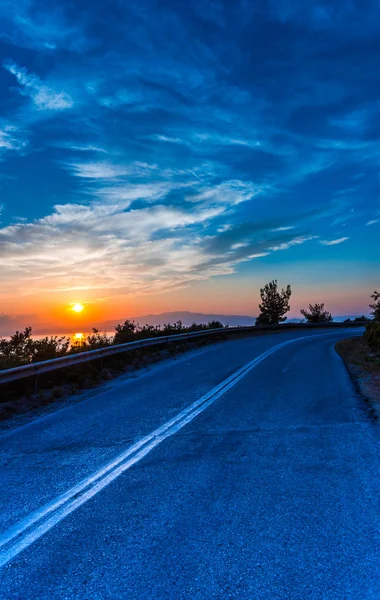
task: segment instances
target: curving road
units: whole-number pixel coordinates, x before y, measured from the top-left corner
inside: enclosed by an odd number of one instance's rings
[[[380,514],[379,425],[371,421],[365,404],[357,394],[333,346],[338,339],[354,334],[350,332],[290,332],[215,344],[155,366],[133,378],[119,380],[81,400],[16,429],[0,434],[0,596],[1,600],[58,599],[220,599],[229,598],[264,599],[380,599]]]

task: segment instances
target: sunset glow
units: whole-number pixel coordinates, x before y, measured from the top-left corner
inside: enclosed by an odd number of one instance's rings
[[[83,311],[84,307],[82,304],[78,303],[75,303],[71,308],[71,310],[77,313],[81,313]]]

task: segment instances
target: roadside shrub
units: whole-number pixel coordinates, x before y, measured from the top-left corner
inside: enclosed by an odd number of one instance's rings
[[[224,324],[219,321],[216,320],[208,322],[207,327],[209,329],[217,329],[224,328]]]
[[[372,351],[380,351],[380,321],[373,321],[366,326],[366,330],[364,334],[364,337]]]
[[[105,332],[100,331],[96,328],[92,328],[92,333],[87,336],[84,342],[81,347],[81,349],[86,351],[91,350],[108,347],[112,344],[113,338],[108,336]]]
[[[324,308],[324,303],[319,304],[317,303],[313,305],[309,303],[309,311],[303,309],[299,312],[305,317],[307,323],[325,323],[333,321],[332,315]]]
[[[380,322],[380,292],[375,290],[371,297],[372,298],[374,302],[372,302],[374,303],[369,305],[372,310],[371,315],[374,319],[376,321]]]
[[[123,324],[116,325],[115,330],[116,332],[114,338],[114,344],[121,344],[133,341],[136,338],[135,333],[137,327],[135,323],[127,319]]]
[[[52,336],[37,340],[32,338],[32,328],[28,327],[22,332],[17,331],[9,340],[0,339],[0,369],[6,369],[22,365],[51,359],[63,356],[68,353],[70,342],[69,338],[64,337]]]
[[[354,319],[348,318],[343,321],[345,323],[357,323],[368,322],[368,323],[372,321],[372,319],[364,315],[363,315],[359,317],[355,317]]]
[[[63,387],[59,386],[54,386],[53,390],[52,388],[51,396],[53,399],[57,399],[62,397],[64,395],[64,391]]]

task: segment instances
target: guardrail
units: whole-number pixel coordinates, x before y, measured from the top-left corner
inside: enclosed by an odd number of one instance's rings
[[[134,350],[141,348],[186,340],[218,334],[224,334],[252,332],[258,332],[268,330],[278,331],[290,329],[341,328],[362,327],[364,323],[338,323],[316,324],[288,323],[275,326],[268,325],[262,326],[233,327],[204,330],[189,333],[177,334],[166,336],[150,338],[83,352],[36,363],[32,363],[18,367],[13,368],[0,371],[0,384],[9,383],[21,379],[34,376],[55,370],[76,365],[98,359]]]

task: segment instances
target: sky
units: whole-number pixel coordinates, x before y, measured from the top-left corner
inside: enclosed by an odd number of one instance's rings
[[[85,306],[81,319],[94,324],[101,320],[174,310],[256,315],[260,287],[275,278],[280,286],[293,285],[291,317],[312,302],[324,302],[332,314],[368,314],[370,295],[379,284],[380,186],[379,174],[380,137],[380,3],[376,0],[309,0],[158,0],[98,1],[2,0],[0,7],[0,332],[27,324],[37,327],[76,323],[77,315],[68,308],[78,301]]]

